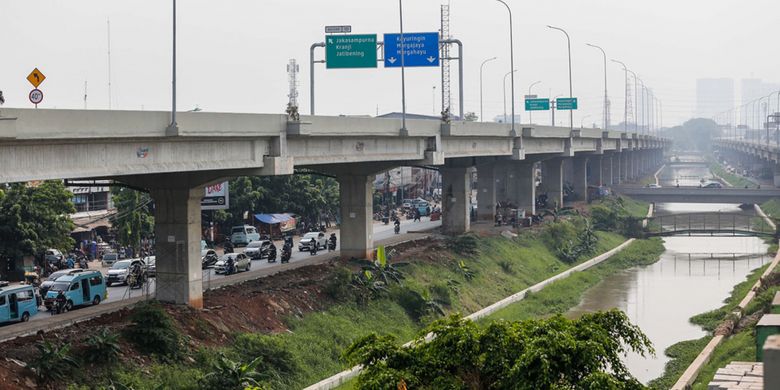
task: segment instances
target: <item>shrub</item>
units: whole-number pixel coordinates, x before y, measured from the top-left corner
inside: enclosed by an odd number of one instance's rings
[[[131,318],[132,324],[124,330],[124,337],[138,348],[140,352],[155,354],[165,357],[172,358],[179,355],[182,348],[181,344],[182,340],[180,333],[176,328],[173,321],[166,311],[156,302],[151,301],[137,306]]]
[[[618,216],[616,211],[604,205],[594,205],[590,211],[593,225],[596,229],[604,231],[612,231],[617,228],[618,220]]]
[[[281,338],[277,336],[249,333],[245,333],[237,336],[233,346],[237,353],[250,361],[257,358],[261,358],[266,371],[275,372],[277,377],[288,377],[297,372],[299,368],[299,364],[292,352],[290,352]]]
[[[221,353],[212,368],[212,371],[205,375],[201,384],[203,389],[208,389],[243,390],[248,387],[263,389],[267,388],[260,381],[267,375],[263,375],[256,370],[263,362],[261,356],[248,363],[242,363],[231,360]]]
[[[452,301],[450,293],[450,287],[447,283],[441,282],[436,282],[429,287],[431,294],[434,299],[442,304],[449,306],[452,304]]]
[[[392,289],[391,297],[403,308],[410,317],[417,321],[430,314],[444,315],[444,312],[439,303],[435,300],[426,292],[422,294],[407,287],[400,287]]]
[[[446,247],[455,253],[460,255],[471,256],[476,256],[479,252],[479,241],[476,235],[472,234],[464,234],[462,235],[448,238],[446,242]]]
[[[476,272],[472,270],[467,266],[465,262],[461,260],[457,263],[458,269],[457,267],[457,271],[463,275],[466,280],[466,281],[470,281],[474,279],[476,276]]]
[[[498,263],[501,268],[503,272],[512,275],[516,274],[515,273],[512,262],[508,260],[500,260]]]
[[[36,376],[40,382],[44,383],[56,380],[60,380],[71,376],[73,370],[77,367],[77,362],[72,358],[70,350],[71,346],[67,343],[61,344],[54,344],[46,340],[35,344],[39,354],[29,363],[28,367],[33,370]]]
[[[547,247],[553,251],[557,251],[572,242],[577,241],[577,231],[574,225],[569,221],[564,220],[550,223],[546,226],[542,235],[542,240]]]
[[[328,296],[337,301],[343,301],[348,299],[351,295],[351,289],[350,285],[352,281],[352,273],[348,268],[342,267],[338,267],[333,273],[332,278],[326,285],[324,288],[324,293]]]
[[[118,360],[121,349],[119,343],[119,334],[104,327],[86,339],[86,345],[87,347],[84,359],[89,362],[103,364],[113,364]]]

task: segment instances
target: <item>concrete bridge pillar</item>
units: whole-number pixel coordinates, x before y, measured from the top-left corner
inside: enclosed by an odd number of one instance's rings
[[[347,258],[353,257],[361,259],[370,259],[373,253],[373,176],[344,174],[336,176],[340,186],[340,215],[341,219],[340,232],[341,256]]]
[[[496,201],[496,190],[497,174],[496,163],[489,163],[477,166],[477,182],[478,186],[477,201],[478,206],[477,213],[477,219],[481,221],[494,221],[495,217]]]
[[[541,183],[547,194],[550,207],[556,206],[563,207],[563,158],[555,158],[553,159],[544,161],[542,168],[542,178]]]
[[[639,163],[638,152],[634,151],[634,152],[629,153],[629,161],[630,177],[632,181],[638,179],[639,177]]]
[[[535,163],[531,161],[510,162],[511,171],[513,176],[511,182],[509,183],[508,200],[520,209],[524,209],[528,215],[535,214],[536,187],[535,172]]]
[[[610,155],[604,155],[601,159],[601,172],[603,185],[610,186],[614,185],[613,166],[613,157],[610,153]]]
[[[575,194],[574,200],[587,200],[588,178],[587,174],[589,161],[589,157],[575,157],[572,159],[573,171],[573,179],[572,184]]]
[[[591,185],[600,186],[604,185],[603,166],[605,162],[605,157],[601,155],[593,156],[589,157],[588,176],[588,181]]]
[[[150,193],[155,203],[155,246],[157,262],[156,267],[156,296],[158,300],[178,304],[186,304],[195,308],[203,308],[201,253],[200,247],[201,233],[201,199],[204,193],[203,187],[196,188],[152,189]]]
[[[441,168],[440,171],[442,178],[442,227],[444,232],[448,234],[462,234],[468,232],[470,228],[471,206],[471,173],[473,168],[469,167],[456,167],[452,168]]]
[[[625,151],[621,153],[621,168],[620,170],[621,182],[626,182],[631,179],[630,174],[630,152],[625,152]]]
[[[774,164],[774,173],[773,180],[774,186],[780,188],[780,164]]]

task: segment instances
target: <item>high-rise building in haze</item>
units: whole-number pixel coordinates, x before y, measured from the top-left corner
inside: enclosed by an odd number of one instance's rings
[[[780,84],[764,82],[762,79],[750,78],[752,79],[741,79],[741,104],[745,104],[757,99],[776,92],[780,89]]]
[[[734,83],[733,79],[725,78],[708,78],[704,79],[697,79],[697,85],[696,116],[702,118],[710,118],[719,113],[729,110],[733,108],[735,95],[734,90]]]

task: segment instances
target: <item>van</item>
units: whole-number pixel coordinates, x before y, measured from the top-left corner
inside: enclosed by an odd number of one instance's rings
[[[70,310],[74,307],[89,304],[96,305],[107,298],[107,291],[105,279],[99,271],[76,269],[56,279],[48,291],[44,301],[45,307],[50,308],[56,304],[56,299],[59,293],[64,292],[66,299],[66,304],[65,309]]]
[[[240,244],[247,245],[252,242],[260,239],[260,236],[255,227],[248,225],[244,225],[242,226],[236,226],[232,227],[230,240],[233,245],[238,245]]]
[[[38,310],[38,303],[34,287],[29,285],[24,285],[0,289],[0,323],[13,322],[27,322],[31,316],[37,314]]]

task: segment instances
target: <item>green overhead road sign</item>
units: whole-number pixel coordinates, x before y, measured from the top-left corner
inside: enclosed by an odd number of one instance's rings
[[[556,101],[556,109],[559,110],[576,110],[578,107],[577,100],[576,96],[575,98],[557,98]]]
[[[525,101],[525,111],[547,110],[551,109],[550,108],[550,103],[549,99],[545,98],[526,98]]]
[[[377,68],[377,34],[355,34],[353,35],[326,35],[326,68],[330,69],[349,68]]]

